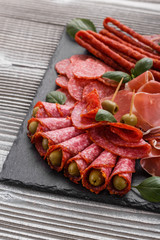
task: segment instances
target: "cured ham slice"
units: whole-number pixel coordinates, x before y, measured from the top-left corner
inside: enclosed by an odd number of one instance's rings
[[[50,117],[56,117],[54,118],[62,117],[66,117],[70,115],[73,108],[73,106],[61,105],[56,103],[52,103],[39,101],[34,107],[34,108],[39,107],[39,109],[36,114],[35,117],[39,118]]]
[[[54,169],[59,172],[60,171],[62,170],[68,159],[76,155],[80,152],[84,150],[86,148],[92,143],[87,134],[88,133],[84,133],[70,139],[59,144],[51,146],[48,150],[46,156],[48,163],[52,169]],[[62,158],[60,166],[53,166],[51,162],[49,157],[50,155],[54,150],[61,150],[62,152]]]
[[[134,103],[134,109],[135,107],[134,114],[138,115],[137,116],[137,121],[138,119],[137,126],[139,127],[146,131],[147,130],[153,127],[160,126],[160,93],[158,94],[154,94],[142,92],[135,94]]]
[[[131,91],[135,90],[135,92],[137,92],[139,88],[143,86],[146,83],[151,80],[154,80],[154,76],[153,75],[150,71],[147,71],[143,73],[137,77],[130,81],[126,84],[126,89]]]
[[[88,189],[92,192],[94,192],[97,194],[101,191],[105,189],[107,185],[109,176],[110,176],[112,169],[115,166],[116,162],[117,156],[105,150],[99,156],[84,170],[82,181],[83,186]],[[104,178],[104,183],[99,186],[93,186],[89,181],[89,175],[93,169],[94,171],[95,169],[100,171],[102,175]]]
[[[35,146],[40,155],[43,156],[46,154],[47,150],[42,147],[42,141],[43,139],[47,139],[48,141],[48,148],[52,145],[54,145],[65,141],[69,139],[77,136],[78,135],[82,134],[84,132],[81,130],[79,130],[72,126],[69,127],[60,129],[58,129],[53,131],[43,132],[38,132],[34,135],[33,140],[32,142],[35,143]]]
[[[131,189],[131,185],[132,173],[135,172],[135,161],[134,159],[124,158],[120,157],[108,181],[107,188],[110,194],[116,194],[121,196],[125,194]],[[113,177],[116,176],[116,175],[123,178],[127,183],[127,187],[122,190],[117,190],[113,185]]]
[[[70,179],[72,181],[78,184],[78,183],[81,179],[84,171],[87,167],[89,165],[95,160],[102,151],[102,148],[97,145],[94,143],[93,143],[85,149],[80,153],[74,157],[68,160],[66,165],[65,166],[64,171],[64,175]],[[77,165],[79,172],[80,175],[78,176],[71,176],[68,171],[68,168],[69,164],[73,163],[74,161]]]
[[[150,81],[146,83],[142,86],[139,88],[137,92],[141,92],[154,93],[160,93],[160,82],[154,81],[155,80],[150,80]]]
[[[29,127],[30,123],[35,122],[39,123],[38,124],[36,131],[34,134],[32,134],[29,132],[28,131],[28,135],[31,139],[31,140],[33,139],[33,135],[37,132],[43,132],[50,131],[63,128],[68,127],[70,127],[72,124],[71,120],[68,116],[68,118],[30,118],[32,119],[28,120],[28,124],[27,128],[29,131]]]

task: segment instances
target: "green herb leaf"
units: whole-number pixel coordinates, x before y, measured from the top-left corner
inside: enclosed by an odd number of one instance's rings
[[[146,179],[141,183],[137,186],[132,186],[135,188],[139,191],[142,197],[146,200],[152,202],[160,202],[160,177],[150,177]]]
[[[113,122],[117,122],[117,121],[113,115],[108,111],[101,109],[99,109],[96,115],[95,120],[98,121],[106,121]]]
[[[66,95],[63,93],[59,91],[52,91],[48,93],[46,97],[46,102],[54,103],[58,103],[62,105],[65,103],[66,99]]]
[[[153,65],[153,60],[150,58],[144,58],[142,59],[138,61],[137,61],[134,69],[132,73],[134,76],[135,77],[139,76],[140,75],[151,68]]]
[[[67,30],[66,28],[68,35],[72,38],[74,38],[76,33],[81,30],[91,30],[95,32],[96,32],[96,29],[94,25],[89,19],[85,19],[75,18],[76,19],[72,19],[67,25]]]
[[[114,80],[118,82],[120,82],[120,81],[123,77],[123,83],[125,83],[131,80],[131,76],[129,74],[119,71],[109,71],[105,73],[101,76],[104,78],[108,78]]]

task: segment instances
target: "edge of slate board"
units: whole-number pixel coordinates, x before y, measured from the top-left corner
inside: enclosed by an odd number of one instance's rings
[[[78,184],[73,183],[68,179],[63,176],[63,173],[58,173],[50,168],[44,160],[40,156],[31,142],[27,136],[27,122],[30,118],[32,113],[33,107],[38,101],[45,101],[46,94],[52,90],[56,88],[55,80],[57,76],[57,74],[54,68],[55,64],[59,61],[63,59],[68,58],[75,54],[86,54],[87,52],[81,47],[67,36],[65,29],[57,48],[49,64],[49,66],[40,85],[38,89],[35,97],[31,105],[24,121],[19,131],[17,138],[14,142],[12,147],[3,166],[2,172],[0,174],[0,181],[4,182],[7,184],[11,184],[53,193],[65,196],[72,197],[109,204],[150,211],[155,212],[160,212],[160,203],[152,203],[148,202],[141,198],[138,192],[132,190],[123,197],[109,195],[108,191],[106,190],[97,195],[84,188],[81,184],[77,185]],[[137,185],[144,179],[149,176],[149,175],[142,170],[138,163],[136,167],[137,171],[133,176],[133,185]]]

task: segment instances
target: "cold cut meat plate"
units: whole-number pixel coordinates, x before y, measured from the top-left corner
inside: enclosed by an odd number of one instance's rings
[[[132,208],[156,212],[160,212],[160,204],[148,202],[140,197],[139,193],[132,189],[127,194],[122,197],[113,195],[110,195],[108,191],[104,190],[98,194],[92,193],[87,189],[83,187],[81,183],[80,184],[76,184],[72,182],[67,178],[66,178],[62,172],[57,172],[49,167],[47,163],[43,159],[37,151],[34,145],[30,143],[30,140],[27,136],[27,122],[31,117],[34,105],[39,101],[45,101],[46,94],[52,90],[50,89],[56,90],[56,83],[57,73],[55,69],[55,64],[61,60],[68,58],[76,54],[86,54],[86,51],[82,48],[76,43],[69,38],[65,31],[64,31],[58,47],[51,60],[47,71],[39,87],[36,95],[32,103],[25,119],[21,127],[16,140],[13,145],[9,154],[4,164],[3,169],[0,176],[1,181],[5,182],[9,184],[14,184],[30,188],[48,192],[55,194],[83,199],[92,201],[101,202],[107,204],[112,204]],[[144,172],[141,168],[137,160],[136,169],[136,173],[133,174],[133,178],[132,185],[137,185],[150,175]]]

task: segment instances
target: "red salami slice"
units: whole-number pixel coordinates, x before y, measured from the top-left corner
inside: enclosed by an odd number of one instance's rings
[[[70,78],[69,82],[68,83],[68,90],[70,94],[75,100],[80,101],[82,98],[83,91],[84,87],[88,84],[88,81],[86,80],[80,79],[82,80],[78,80],[74,78]]]
[[[132,173],[135,172],[135,161],[134,159],[124,158],[119,158],[119,159],[110,177],[109,178],[107,189],[109,190],[110,194],[116,194],[121,196],[125,194],[131,189],[131,185]],[[114,176],[118,176],[123,178],[127,182],[127,186],[122,190],[117,190],[113,185],[113,178]]]
[[[68,59],[63,59],[63,60],[57,63],[56,62],[55,68],[58,73],[62,75],[65,75],[66,73],[66,69],[69,64],[70,64],[70,60]]]
[[[66,100],[65,105],[70,106],[74,106],[74,105],[76,102],[77,101],[73,98],[72,98],[67,89],[61,88],[56,91],[60,91],[63,92],[66,96],[67,99]]]
[[[83,90],[83,97],[86,97],[92,90],[96,89],[98,93],[100,99],[104,98],[105,97],[109,96],[115,92],[115,88],[108,86],[107,86],[104,84],[96,80],[94,81],[92,81],[85,86]]]
[[[99,156],[84,170],[82,181],[83,186],[91,191],[96,193],[97,194],[101,191],[105,189],[108,181],[108,179],[111,173],[112,169],[115,165],[117,156],[105,150]],[[95,169],[100,171],[104,179],[104,181],[100,186],[96,186],[92,185],[89,181],[89,176],[92,170],[96,170]]]
[[[102,151],[102,148],[97,145],[94,143],[93,143],[85,149],[80,153],[67,161],[67,162],[64,169],[64,175],[70,179],[72,181],[78,184],[78,183],[81,179],[83,174],[84,169],[92,162],[95,160]],[[80,175],[78,176],[73,176],[69,174],[68,170],[68,166],[72,163],[75,162],[77,165]]]
[[[76,54],[78,55],[74,55],[70,57],[70,59],[71,63],[75,63],[77,61],[81,60],[85,61],[86,59],[91,58],[91,56],[83,54]]]
[[[101,125],[101,122],[97,122],[95,121],[95,117],[97,112],[100,107],[100,103],[97,91],[95,89],[87,95],[82,101],[77,103],[73,109],[71,118],[72,118],[73,125],[79,129],[85,129],[100,125]]]
[[[43,156],[46,154],[47,150],[42,147],[42,141],[43,139],[47,139],[48,141],[48,149],[51,145],[55,145],[59,143],[60,143],[77,136],[83,133],[83,131],[81,130],[76,129],[76,128],[72,126],[70,127],[65,128],[54,130],[55,131],[42,132],[38,132],[34,135],[33,140],[33,141],[35,144],[35,146],[40,155]]]
[[[69,127],[72,125],[71,119],[69,117],[67,118],[32,118],[28,121],[28,125],[27,127],[29,131],[29,126],[30,124],[30,123],[34,122],[38,122],[38,124],[37,129],[35,133],[38,132],[43,132],[50,131],[62,128]],[[32,136],[34,135],[29,132],[28,135],[30,137],[34,137]]]
[[[74,66],[73,73],[76,78],[83,79],[96,79],[100,77],[104,74],[106,69],[105,68],[103,65],[91,58],[89,58],[85,61],[79,61],[77,62],[79,63]]]
[[[128,158],[135,159],[143,158],[144,156],[148,156],[149,152],[150,152],[151,148],[150,144],[146,143],[142,146],[136,147],[131,146],[133,147],[118,146],[114,144],[109,140],[111,139],[107,139],[105,132],[104,126],[100,126],[102,127],[99,127],[88,129],[88,133],[90,136],[93,142],[97,143],[96,144],[114,154],[119,156]]]
[[[56,84],[60,87],[67,89],[68,89],[68,81],[69,81],[67,77],[65,76],[60,76],[56,78]]]
[[[34,107],[35,109],[35,107],[39,107],[39,109],[36,114],[37,119],[38,118],[51,117],[59,118],[57,117],[66,117],[70,115],[73,108],[73,106],[62,105],[55,103],[43,102],[39,101]]]
[[[59,172],[60,171],[62,170],[68,159],[72,157],[82,151],[91,144],[91,140],[89,138],[87,132],[76,137],[70,139],[57,145],[51,146],[48,151],[46,156],[47,158],[48,163],[50,166],[52,168]],[[62,152],[62,158],[61,162],[59,166],[53,166],[50,160],[50,154],[53,153],[54,150],[61,150]]]

